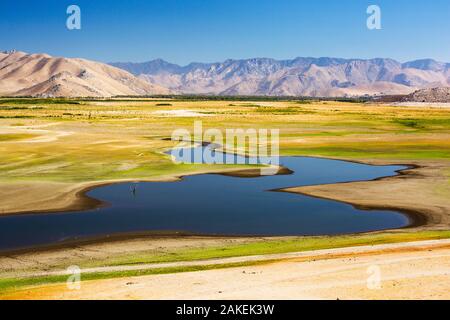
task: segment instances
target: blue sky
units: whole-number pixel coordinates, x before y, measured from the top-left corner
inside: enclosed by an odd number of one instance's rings
[[[101,61],[132,61],[137,62],[160,58],[180,64],[186,64],[193,61],[212,62],[233,58],[268,57],[279,59],[287,59],[299,56],[359,58],[388,57],[403,61],[422,58],[430,58],[450,62],[450,0],[444,0],[309,0],[116,0],[42,0],[36,1],[0,0],[0,50],[15,49],[30,52],[44,52],[57,56],[80,57]],[[368,30],[366,26],[366,10],[369,4],[378,4],[382,11],[382,30]],[[70,31],[66,28],[66,10],[69,4],[77,4],[81,8],[82,30]]]

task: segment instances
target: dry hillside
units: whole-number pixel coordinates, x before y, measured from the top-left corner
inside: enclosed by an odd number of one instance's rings
[[[169,90],[160,86],[146,82],[123,70],[105,64],[87,60],[57,57],[52,57],[46,54],[29,54],[17,51],[0,53],[0,96],[28,96],[51,97],[106,97],[120,95],[166,94]]]

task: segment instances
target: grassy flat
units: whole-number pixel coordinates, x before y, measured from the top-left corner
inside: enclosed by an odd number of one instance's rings
[[[382,163],[413,163],[419,165],[435,164],[410,191],[423,195],[420,205],[427,207],[448,205],[450,197],[450,109],[440,108],[397,107],[359,103],[328,101],[242,101],[155,99],[68,100],[63,99],[0,99],[0,213],[21,212],[36,208],[47,209],[64,207],[68,201],[59,199],[61,195],[73,193],[83,187],[113,181],[172,179],[176,176],[235,168],[235,166],[175,165],[164,152],[176,144],[166,140],[175,129],[184,128],[192,131],[194,120],[202,120],[204,129],[251,128],[280,129],[280,150],[282,155],[319,156]],[[133,251],[92,259],[64,260],[84,267],[129,265],[196,260],[263,254],[294,252],[348,246],[446,238],[450,237],[448,231],[420,231],[348,236],[277,239],[235,244],[227,244],[171,249],[160,251]],[[183,267],[134,271],[93,273],[85,276],[84,280],[147,274],[189,271],[232,266],[227,264],[201,267]],[[11,278],[4,273],[0,282],[0,290],[65,281],[66,277],[55,276],[23,278],[19,276]],[[183,110],[203,115],[197,118],[182,116]],[[51,268],[59,268],[63,265],[54,264]]]

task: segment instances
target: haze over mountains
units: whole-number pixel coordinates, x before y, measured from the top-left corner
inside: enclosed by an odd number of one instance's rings
[[[121,95],[165,94],[170,92],[169,90],[142,80],[123,70],[105,64],[82,59],[73,59],[58,57],[52,57],[46,54],[29,54],[18,51],[11,51],[7,52],[0,52],[0,96],[29,96],[52,97],[107,97]]]
[[[178,93],[231,95],[309,96],[319,97],[332,96],[347,96],[408,94],[418,89],[433,87],[445,87],[450,85],[450,64],[427,59],[403,63],[390,59],[372,59],[368,60],[358,59],[320,58],[300,58],[290,60],[277,60],[266,58],[260,58],[240,60],[228,60],[218,63],[192,63],[186,66],[181,66],[159,59],[142,63],[111,63],[111,65],[121,68],[147,81],[170,89]]]

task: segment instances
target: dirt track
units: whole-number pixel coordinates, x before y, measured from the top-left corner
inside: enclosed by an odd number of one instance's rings
[[[80,290],[68,290],[65,285],[48,286],[19,292],[2,297],[12,299],[188,299],[374,299],[450,299],[450,240],[428,241],[406,244],[397,244],[366,247],[335,249],[291,256],[278,262],[255,266],[195,272],[82,282]],[[378,271],[380,282],[376,282]]]

